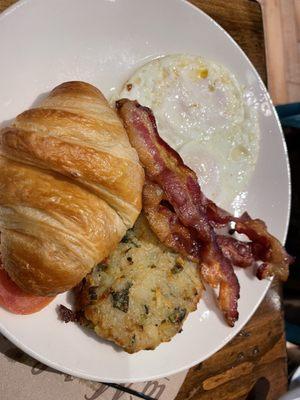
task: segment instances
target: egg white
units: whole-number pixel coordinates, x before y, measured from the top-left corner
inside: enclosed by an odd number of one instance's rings
[[[259,129],[256,112],[246,104],[244,90],[230,71],[221,64],[196,56],[184,55],[170,55],[152,61],[138,69],[126,83],[117,97],[122,98],[136,99],[141,104],[151,108],[157,121],[158,130],[162,138],[181,155],[185,163],[196,172],[201,186],[205,194],[222,207],[233,208],[245,190],[254,170],[259,150]]]

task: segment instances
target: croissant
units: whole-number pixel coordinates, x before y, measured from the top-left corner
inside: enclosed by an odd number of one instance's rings
[[[141,196],[144,179],[144,173],[135,150],[131,147],[125,130],[121,122],[100,91],[91,85],[83,82],[67,82],[55,88],[39,106],[24,112],[17,117],[11,126],[0,131],[0,208],[1,254],[4,267],[12,279],[19,287],[27,292],[39,295],[53,295],[67,290],[75,286],[95,265],[108,256],[122,238],[128,228],[132,227],[141,209]]]

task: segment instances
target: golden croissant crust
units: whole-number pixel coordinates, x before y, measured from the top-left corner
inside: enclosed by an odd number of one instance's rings
[[[38,108],[31,109],[20,114],[11,126],[1,130],[0,167],[0,211],[1,249],[3,264],[13,280],[25,291],[41,295],[52,295],[69,289],[78,283],[91,269],[114,249],[128,228],[132,227],[141,209],[141,195],[144,179],[144,174],[136,153],[130,144],[122,124],[99,90],[91,85],[81,82],[67,82],[55,88]]]

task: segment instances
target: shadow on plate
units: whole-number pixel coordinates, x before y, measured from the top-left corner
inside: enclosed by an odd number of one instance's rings
[[[0,129],[5,128],[11,125],[15,118],[11,118],[13,119],[3,120],[5,121],[0,121]]]
[[[33,102],[29,108],[34,108],[40,105],[43,100],[48,96],[50,92],[48,91],[43,93],[42,93],[39,95],[37,97]]]
[[[37,96],[37,97],[29,107],[25,109],[20,111],[20,113],[27,110],[27,109],[34,108],[40,105],[43,100],[48,96],[49,92],[50,91],[48,91]],[[0,129],[7,127],[11,125],[15,119],[16,116],[10,119],[2,121],[0,121]]]

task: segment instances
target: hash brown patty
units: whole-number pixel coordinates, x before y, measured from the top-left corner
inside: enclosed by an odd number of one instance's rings
[[[81,311],[84,317],[80,319],[82,323],[92,326],[96,333],[103,338],[115,342],[128,352],[133,353],[143,349],[153,349],[161,343],[169,341],[176,333],[180,331],[188,313],[195,310],[203,289],[199,268],[195,263],[188,261],[161,244],[151,230],[145,217],[141,215],[133,228],[128,231],[114,252],[103,262],[96,266],[90,274],[84,280],[77,299]]]

